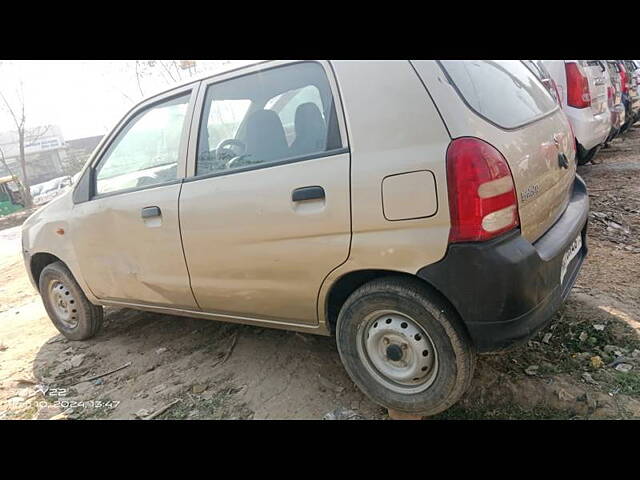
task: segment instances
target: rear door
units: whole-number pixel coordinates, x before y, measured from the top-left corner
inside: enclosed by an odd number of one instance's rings
[[[189,174],[183,185],[180,200],[180,221],[183,243],[194,295],[202,311],[233,317],[246,317],[296,324],[317,324],[317,294],[325,277],[348,258],[351,232],[349,186],[350,159],[335,85],[328,64],[320,62],[278,62],[265,69],[263,65],[238,77],[217,78],[203,84],[192,129]]]
[[[468,136],[478,137],[490,143],[500,151],[509,164],[513,176],[517,194],[522,236],[534,242],[557,220],[567,206],[576,170],[574,143],[568,120],[549,92],[532,72],[521,61],[510,61],[454,60],[437,62],[442,70],[429,69],[427,62],[414,62],[419,66],[418,70],[428,82],[428,87],[435,99],[453,138]]]

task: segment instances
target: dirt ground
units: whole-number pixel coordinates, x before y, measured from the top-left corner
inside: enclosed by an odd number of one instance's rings
[[[154,416],[159,419],[321,419],[331,412],[333,418],[388,419],[386,410],[372,403],[356,389],[341,365],[334,339],[290,332],[118,309],[106,309],[104,329],[89,342],[66,341],[49,322],[39,297],[29,283],[22,264],[19,226],[0,230],[0,419],[89,418],[130,419]],[[552,419],[640,418],[640,170],[640,128],[635,128],[597,156],[595,164],[578,168],[588,185],[591,201],[589,233],[590,254],[569,297],[550,326],[524,346],[504,355],[480,356],[472,386],[459,403],[435,419]],[[7,220],[0,226],[19,222]]]

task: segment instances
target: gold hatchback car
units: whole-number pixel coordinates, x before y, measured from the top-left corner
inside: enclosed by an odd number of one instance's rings
[[[55,326],[70,340],[86,340],[99,330],[105,305],[335,336],[344,366],[355,383],[375,402],[401,412],[425,415],[438,414],[456,402],[471,383],[477,353],[502,351],[543,329],[570,291],[587,252],[586,227],[589,204],[584,182],[576,174],[576,145],[568,120],[544,85],[521,61],[267,61],[194,81],[148,99],[133,108],[98,146],[71,190],[35,213],[23,226],[22,239],[26,268]]]

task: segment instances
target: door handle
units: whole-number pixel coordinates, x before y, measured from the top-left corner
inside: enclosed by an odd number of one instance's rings
[[[151,207],[146,207],[142,208],[141,212],[141,216],[143,219],[155,217],[161,215],[161,211],[159,207],[155,206],[149,206]]]
[[[296,202],[300,201],[316,199],[325,199],[325,193],[324,189],[320,186],[309,186],[295,189],[292,193],[292,201]]]

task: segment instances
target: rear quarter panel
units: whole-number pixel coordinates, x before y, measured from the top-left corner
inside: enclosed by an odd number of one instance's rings
[[[534,241],[550,227],[566,208],[569,198],[567,193],[572,186],[576,168],[575,150],[571,145],[572,140],[568,120],[559,108],[549,115],[531,124],[511,130],[502,129],[490,123],[475,113],[462,101],[441,70],[433,61],[418,61],[414,63],[438,107],[453,138],[471,136],[483,139],[499,150],[508,161],[514,177],[514,181],[519,200],[519,211],[523,236],[530,241]],[[560,171],[557,165],[557,153],[552,132],[564,132],[560,139],[562,151],[569,153],[570,172]],[[531,187],[541,193],[523,201],[520,194]],[[555,201],[562,196],[562,202]]]
[[[450,137],[434,105],[416,72],[408,61],[334,61],[332,65],[337,79],[344,110],[351,154],[352,243],[348,260],[329,275],[321,289],[319,307],[319,319],[324,320],[323,301],[333,281],[351,271],[366,269],[380,269],[405,272],[414,274],[422,267],[440,260],[446,253],[450,223],[447,197],[445,156]],[[397,174],[420,171],[430,172],[435,180],[435,198],[437,205],[425,206],[426,217],[403,220],[387,220],[383,212],[382,186],[384,179]],[[412,203],[417,198],[428,198],[419,191],[419,181],[412,189],[394,198],[394,208],[401,210],[403,201],[407,206],[407,211],[415,212]]]

